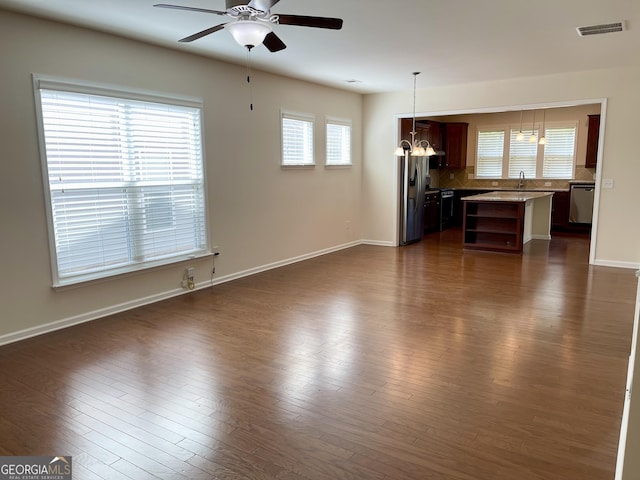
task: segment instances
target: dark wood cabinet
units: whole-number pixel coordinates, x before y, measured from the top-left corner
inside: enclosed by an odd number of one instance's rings
[[[509,252],[522,252],[523,244],[523,230],[525,207],[524,202],[502,202],[464,201],[463,209],[464,213],[463,225],[464,241],[464,248],[470,249]]]
[[[439,230],[440,216],[440,192],[428,192],[425,194],[424,209],[424,232],[426,233]]]
[[[588,115],[588,128],[587,145],[585,161],[585,168],[596,168],[597,164],[597,156],[599,140],[600,116],[599,114],[594,114],[592,115]]]
[[[551,226],[553,230],[565,230],[569,225],[569,217],[570,195],[568,191],[558,191],[554,193],[552,200],[552,215]]]
[[[430,159],[430,168],[445,168],[462,169],[466,167],[467,147],[468,124],[460,122],[448,123],[442,123],[430,120],[420,120],[415,123],[416,140],[427,140],[436,151],[444,152],[444,156],[432,156]],[[401,138],[410,142],[412,139],[411,134],[413,127],[413,118],[401,119]]]
[[[444,123],[444,149],[445,153],[443,165],[441,165],[445,168],[461,169],[466,167],[467,147],[468,123],[456,122],[454,123]]]
[[[442,135],[442,131],[440,122],[429,120],[421,120],[416,123],[417,139],[422,140],[427,140],[434,149],[435,150],[443,150]]]

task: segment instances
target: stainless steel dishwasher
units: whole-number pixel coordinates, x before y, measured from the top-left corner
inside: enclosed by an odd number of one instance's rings
[[[592,224],[594,192],[595,189],[593,184],[575,185],[571,185],[570,194],[570,215],[569,222],[571,223]]]

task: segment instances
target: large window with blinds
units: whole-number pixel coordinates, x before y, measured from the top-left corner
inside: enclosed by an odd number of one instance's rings
[[[505,133],[504,129],[478,129],[477,144],[476,173],[476,178],[502,178],[503,163],[505,143]]]
[[[546,128],[546,143],[544,146],[544,153],[542,171],[543,178],[571,179],[574,175],[575,156],[576,146],[576,126],[567,126],[565,127],[558,127]]]
[[[538,129],[528,130],[521,130],[524,135],[524,140],[516,140],[520,130],[511,129],[510,134],[510,141],[508,163],[508,178],[518,178],[522,171],[526,178],[536,178],[538,149]]]
[[[38,77],[34,78],[49,221],[54,286],[67,285],[174,262],[206,254],[208,250],[203,155],[201,137],[201,102],[196,99],[173,98]]]
[[[545,143],[540,144],[541,127],[537,126],[532,129],[522,129],[523,139],[518,141],[519,129],[507,127],[478,127],[477,142],[476,169],[476,178],[518,178],[522,171],[526,178],[563,179],[570,179],[574,177],[576,150],[576,138],[577,124],[547,124],[544,130]]]

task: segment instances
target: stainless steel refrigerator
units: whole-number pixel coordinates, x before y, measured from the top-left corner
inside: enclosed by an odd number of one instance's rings
[[[427,159],[426,157],[412,157],[407,152],[401,161],[400,188],[400,245],[406,245],[421,240],[424,232],[424,211],[425,191],[430,185],[430,180]]]

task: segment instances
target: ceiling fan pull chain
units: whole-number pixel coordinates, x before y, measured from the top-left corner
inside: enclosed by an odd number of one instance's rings
[[[251,111],[253,111],[252,84],[251,86],[251,73],[250,58],[251,48],[247,46],[247,59],[246,63],[247,67],[247,82],[249,86],[250,108]]]

